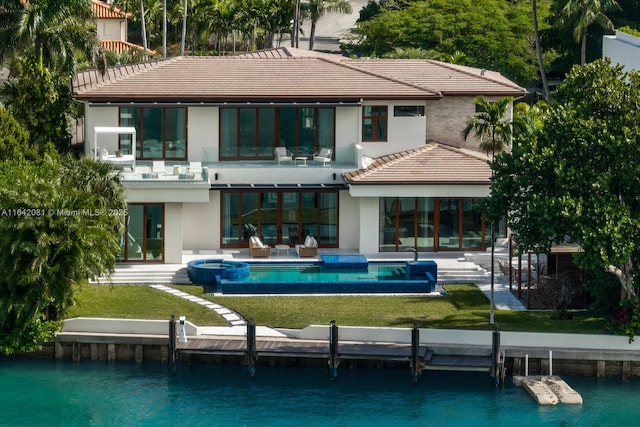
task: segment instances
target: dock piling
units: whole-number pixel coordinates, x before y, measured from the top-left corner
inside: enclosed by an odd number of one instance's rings
[[[330,380],[333,381],[337,378],[337,370],[339,363],[339,342],[338,327],[335,322],[335,320],[331,320],[330,324],[329,339],[329,352],[330,350],[329,359],[329,366]]]
[[[497,327],[496,327],[492,335],[492,347],[491,360],[492,358],[491,367],[491,375],[493,382],[494,388],[504,384],[504,379],[505,375],[504,370],[504,362],[502,357],[500,340],[500,333]]]
[[[419,352],[420,344],[420,332],[416,324],[414,324],[411,334],[411,361],[412,383],[413,385],[417,385],[418,381],[418,377],[421,371],[420,366]]]
[[[175,316],[173,314],[169,323],[169,358],[170,372],[170,376],[175,376],[177,372],[176,364],[177,340],[177,332]]]
[[[256,328],[255,324],[251,318],[247,323],[247,332],[246,336],[247,338],[245,358],[245,364],[247,365],[248,375],[251,380],[255,377],[255,364],[258,358],[257,354],[256,345]]]

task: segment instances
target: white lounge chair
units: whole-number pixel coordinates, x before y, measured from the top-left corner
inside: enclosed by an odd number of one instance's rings
[[[331,162],[332,149],[327,148],[323,148],[316,154],[314,154],[313,159],[314,162],[319,162],[323,164],[323,166],[326,165],[330,164]]]
[[[293,161],[293,157],[292,152],[286,149],[286,147],[276,147],[274,150],[274,155],[277,162],[279,164],[283,161],[287,161],[291,162]]]

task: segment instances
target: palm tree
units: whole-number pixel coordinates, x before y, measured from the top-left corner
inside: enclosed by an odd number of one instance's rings
[[[603,13],[620,9],[619,4],[614,0],[568,0],[562,10],[566,18],[570,20],[573,27],[573,33],[575,41],[581,43],[581,65],[585,65],[586,61],[586,49],[588,28],[591,24],[595,23],[608,30],[612,30],[613,26],[612,21]]]
[[[82,52],[90,62],[104,69],[104,56],[101,51],[89,2],[85,0],[31,0],[18,2],[3,2],[15,4],[0,8],[0,23],[6,23],[0,31],[0,62],[31,52],[41,67],[55,68],[72,75],[77,67],[76,51]]]
[[[538,23],[537,12],[537,0],[532,0],[532,17],[534,33],[536,52],[538,63],[545,99],[548,103],[550,95],[546,74],[543,61],[541,43]]]
[[[468,122],[462,133],[463,138],[467,140],[469,135],[473,133],[475,137],[479,139],[480,143],[479,147],[484,151],[493,153],[502,152],[511,141],[512,131],[511,123],[505,119],[510,105],[514,99],[513,97],[504,97],[494,103],[479,95],[474,101],[476,108],[479,112],[471,117]]]
[[[512,132],[511,122],[504,120],[509,108],[514,99],[513,97],[506,97],[502,98],[496,102],[490,102],[481,96],[474,99],[474,104],[479,112],[470,118],[462,133],[465,141],[472,132],[480,141],[480,148],[488,152],[492,151],[492,162],[495,158],[495,153],[503,151],[511,140]],[[494,273],[495,221],[491,220],[490,230],[491,238],[491,276],[490,299],[490,324],[494,325]],[[494,181],[494,170],[492,166],[491,173],[491,184],[493,187]]]
[[[311,21],[311,25],[309,37],[309,50],[313,50],[316,27],[317,21],[326,13],[344,13],[342,14],[352,13],[352,8],[349,2],[345,0],[309,0],[309,2],[301,6],[306,9],[306,10]]]

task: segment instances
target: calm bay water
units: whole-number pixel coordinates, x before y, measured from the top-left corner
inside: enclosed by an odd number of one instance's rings
[[[616,378],[604,379],[565,377],[583,396],[585,403],[581,406],[560,405],[551,407],[538,407],[523,389],[509,386],[501,390],[491,388],[486,373],[423,372],[418,386],[410,386],[409,370],[339,370],[337,382],[330,382],[327,374],[322,368],[287,368],[258,366],[255,380],[248,380],[243,367],[195,364],[191,366],[180,366],[176,377],[168,377],[166,365],[154,364],[136,365],[124,362],[113,363],[84,361],[76,364],[69,361],[0,359],[0,426],[265,426],[390,426],[394,427],[417,426],[634,426],[640,418],[640,380],[622,381]]]

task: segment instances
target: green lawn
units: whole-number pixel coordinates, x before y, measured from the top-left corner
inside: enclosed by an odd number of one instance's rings
[[[326,324],[335,319],[338,325],[392,327],[410,327],[416,324],[421,328],[466,329],[493,329],[488,323],[489,315],[489,302],[479,289],[472,285],[447,285],[448,295],[443,297],[413,296],[332,296],[310,297],[286,296],[270,297],[216,297],[204,295],[200,286],[177,286],[182,290],[210,300],[236,311],[262,325],[298,329],[313,324]],[[227,325],[225,321],[213,312],[199,305],[144,286],[92,286],[86,285],[76,291],[77,304],[69,309],[68,317],[86,316],[91,317],[169,319],[172,314],[176,316],[185,315],[192,322],[201,326]],[[495,320],[500,329],[506,331],[523,331],[585,333],[606,333],[605,320],[588,311],[574,311],[572,320],[552,320],[550,311],[495,311]]]

